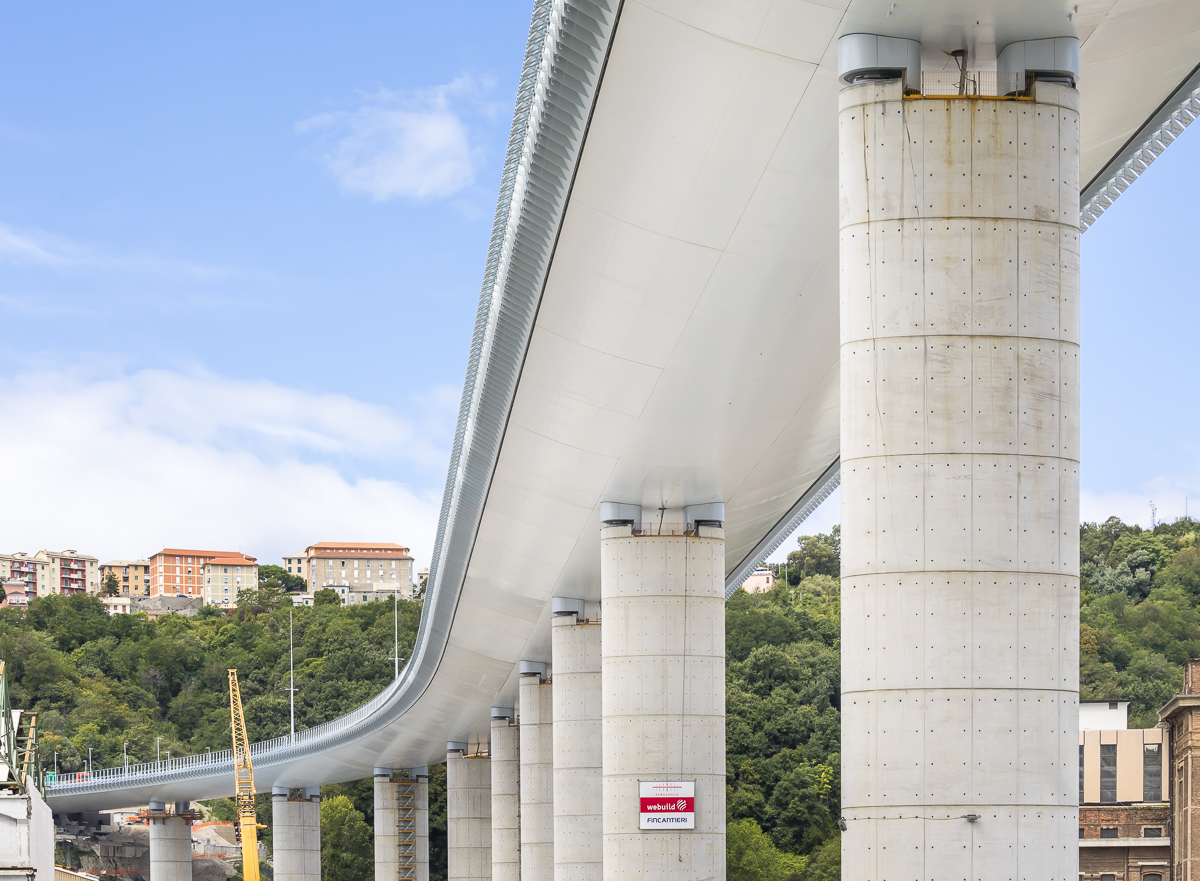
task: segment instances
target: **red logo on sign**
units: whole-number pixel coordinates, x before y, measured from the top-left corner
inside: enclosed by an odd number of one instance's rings
[[[644,797],[640,799],[642,813],[663,812],[693,813],[695,799],[691,797],[681,797],[677,798],[665,797]]]

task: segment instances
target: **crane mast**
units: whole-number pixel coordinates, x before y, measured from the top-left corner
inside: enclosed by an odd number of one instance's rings
[[[257,840],[258,825],[255,811],[253,773],[249,740],[247,736],[236,669],[228,669],[234,766],[236,786],[236,805],[242,853],[244,881],[260,881]]]

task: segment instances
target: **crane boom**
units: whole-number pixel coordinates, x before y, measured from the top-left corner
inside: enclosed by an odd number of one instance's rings
[[[236,788],[236,804],[243,862],[243,881],[260,881],[257,840],[257,822],[254,800],[255,795],[253,779],[253,771],[248,738],[244,718],[236,669],[228,669],[229,679],[233,752]]]

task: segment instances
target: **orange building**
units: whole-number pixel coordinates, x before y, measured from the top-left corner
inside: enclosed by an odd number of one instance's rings
[[[257,572],[256,558],[234,551],[216,551],[170,548],[165,548],[150,557],[149,596],[169,596],[204,597],[204,565],[219,558],[224,561],[235,562],[243,566],[252,567]]]

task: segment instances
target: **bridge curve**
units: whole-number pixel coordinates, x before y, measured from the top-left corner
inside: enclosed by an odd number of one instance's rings
[[[728,593],[837,486],[839,445],[836,38],[860,30],[914,37],[912,21],[872,18],[864,0],[850,0],[842,10],[808,4],[791,19],[771,19],[770,4],[679,4],[664,0],[536,0],[485,272],[421,625],[411,660],[397,681],[353,713],[290,736],[253,745],[258,786],[306,786],[363,778],[379,767],[410,768],[442,760],[446,740],[465,740],[486,732],[490,705],[514,706],[519,659],[548,661],[551,596],[598,600],[599,503],[614,498],[655,509],[709,501],[725,502]],[[1082,39],[1084,224],[1091,223],[1199,112],[1200,22],[1169,0],[1116,0],[1106,11],[1072,19],[1044,0],[979,0],[946,27],[967,33],[978,15],[997,24],[973,50],[982,58],[1013,35],[1024,39],[1074,30]],[[59,777],[45,792],[56,812],[229,796],[233,793],[231,756],[223,752]],[[1141,44],[1129,52],[1122,30],[1136,16]]]

